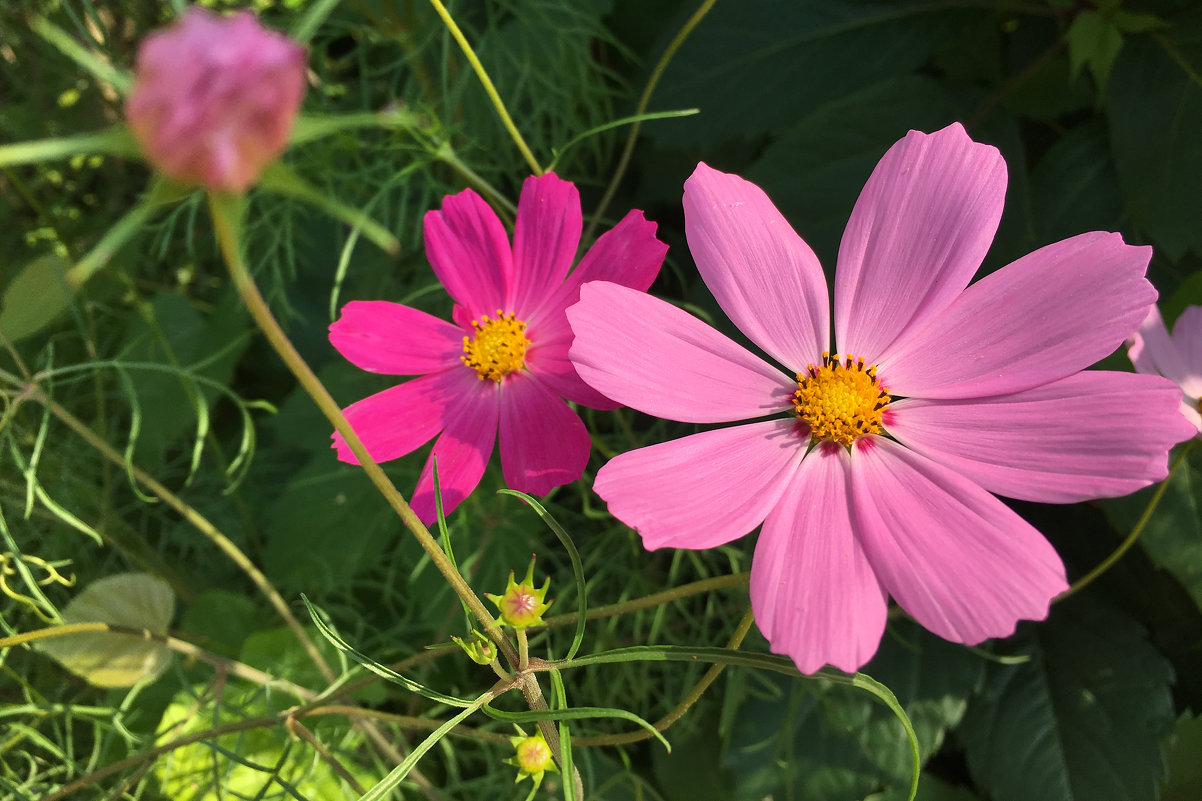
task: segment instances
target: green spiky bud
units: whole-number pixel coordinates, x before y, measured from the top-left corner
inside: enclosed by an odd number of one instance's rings
[[[534,588],[533,572],[535,560],[533,555],[526,575],[520,584],[514,581],[514,572],[510,571],[506,590],[502,596],[486,593],[486,597],[499,608],[502,625],[508,625],[516,630],[543,624],[542,614],[547,611],[553,602],[544,602],[550,581],[549,576],[541,588]]]

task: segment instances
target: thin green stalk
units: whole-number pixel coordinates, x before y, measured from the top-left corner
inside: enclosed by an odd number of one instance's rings
[[[488,611],[378,464],[370,455],[338,405],[284,333],[259,292],[242,259],[237,232],[238,223],[234,215],[241,209],[239,199],[228,197],[218,198],[210,195],[210,206],[219,245],[235,286],[252,317],[269,342],[336,431],[344,438],[363,470],[407,528],[415,537],[434,565],[510,659],[516,664],[517,653],[503,635],[497,622]]]
[[[749,580],[749,573],[744,572],[701,580],[660,592],[623,602],[590,608],[586,616],[587,621],[616,616],[657,606],[709,591],[746,586]],[[577,617],[576,612],[546,618],[544,622],[547,627],[557,627],[576,623]]]
[[[441,0],[429,0],[464,53],[482,85],[505,127],[534,174],[539,176],[544,172],[517,129],[495,87],[475,52]]]
[[[698,682],[682,700],[667,714],[653,725],[656,731],[663,732],[677,721],[693,706],[720,675],[726,665],[717,663],[712,665]],[[573,744],[579,746],[597,746],[626,744],[648,739],[653,736],[650,732],[642,729],[636,731],[591,737],[573,737]],[[750,629],[754,621],[753,613],[748,608],[726,647],[731,650],[737,650]]]
[[[278,612],[327,681],[333,682],[336,677],[316,646],[269,580],[238,547],[206,518],[153,478],[133,464],[127,466],[133,476],[155,496],[164,501],[230,558],[251,580]],[[110,461],[119,466],[127,467],[124,457],[83,423],[58,404],[46,398],[38,391],[30,396],[39,403],[48,404],[52,414],[74,431]]]
[[[679,49],[695,28],[714,6],[716,0],[704,0],[676,34],[658,61],[645,87],[636,107],[634,116],[638,117],[645,113],[653,93],[666,68]],[[631,158],[641,124],[641,120],[636,120],[630,127],[624,148],[613,176],[603,196],[591,218],[582,238],[582,242],[591,242],[597,226],[614,196]]]
[[[1126,538],[1105,560],[1075,582],[1063,593],[1054,600],[1061,601],[1069,597],[1090,584],[1116,563],[1137,541],[1157,508],[1174,476],[1185,462],[1187,455],[1197,441],[1191,438],[1182,448],[1172,466],[1168,475],[1157,487],[1140,517]]]

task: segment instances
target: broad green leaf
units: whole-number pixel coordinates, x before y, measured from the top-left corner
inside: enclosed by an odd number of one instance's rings
[[[1114,167],[1109,150],[1109,139],[1104,124],[1099,121],[1091,121],[1074,129],[1055,141],[1036,166],[1031,175],[1031,192],[1036,239],[1040,242],[1049,243],[1092,230],[1116,230],[1121,223],[1122,202]]]
[[[1202,797],[1202,718],[1187,712],[1181,715],[1177,722],[1168,752],[1168,776],[1161,789],[1161,801],[1196,801]]]
[[[38,332],[51,323],[71,304],[72,294],[66,281],[66,275],[69,264],[59,256],[44,255],[29,262],[17,272],[0,297],[0,332],[11,341],[18,341]]]
[[[1066,35],[1069,51],[1072,78],[1076,78],[1082,68],[1087,65],[1099,88],[1104,90],[1115,61],[1123,44],[1123,36],[1112,20],[1095,10],[1087,9],[1076,15]]]
[[[180,628],[189,633],[197,643],[208,650],[229,655],[237,655],[245,640],[268,620],[246,595],[222,589],[212,589],[201,593],[189,603],[181,618]]]
[[[963,17],[945,7],[937,14],[931,3],[911,0],[887,3],[869,3],[840,0],[798,3],[791,0],[764,0],[754,3],[717,3],[677,53],[654,96],[657,106],[672,108],[700,108],[701,114],[696,123],[658,123],[646,128],[662,145],[689,146],[755,136],[793,124],[819,106],[893,76],[904,74],[924,63],[953,33]]]
[[[1172,56],[1155,40],[1143,37],[1130,38],[1116,62],[1107,94],[1106,109],[1115,163],[1126,209],[1135,225],[1174,261],[1188,251],[1202,255],[1202,226],[1198,222],[1202,203],[1202,148],[1198,147],[1198,131],[1202,130],[1202,87],[1175,58],[1180,60],[1197,74],[1202,63],[1202,37],[1181,41],[1164,40],[1173,48]]]
[[[98,632],[58,637],[39,641],[38,647],[72,672],[98,687],[128,687],[142,680],[156,678],[170,664],[171,652],[164,644],[135,635],[112,632]],[[159,635],[166,635],[174,610],[174,595],[166,581],[145,573],[125,573],[102,578],[92,583],[71,600],[62,611],[64,623],[102,623],[136,629],[144,629]]]
[[[1142,626],[1123,615],[1091,604],[1087,598],[1075,598],[1054,607],[1050,620],[1035,627],[1029,644],[1030,662],[992,668],[984,692],[973,700],[960,731],[971,772],[988,796],[996,801],[1155,801],[1165,771],[1161,744],[1175,720],[1170,689],[1172,670],[1163,657],[1147,642]]]
[[[1140,537],[1140,543],[1151,560],[1174,577],[1202,609],[1202,470],[1198,469],[1202,461],[1201,449],[1195,446],[1187,461],[1179,467]],[[1151,487],[1123,498],[1101,501],[1104,509],[1118,531],[1127,532],[1135,525],[1156,488]]]
[[[867,696],[822,682],[788,682],[773,678],[756,683],[772,690],[771,694],[746,682],[741,687],[748,696],[738,704],[727,762],[738,777],[738,797],[791,797],[805,801],[838,801],[859,797],[883,787],[895,787],[898,799],[905,799],[910,788],[912,761],[910,742],[892,714]],[[918,738],[923,762],[940,749],[946,734],[960,723],[969,699],[984,678],[986,660],[969,650],[934,637],[912,623],[895,624],[865,670],[891,689],[912,722]],[[923,780],[919,780],[919,800],[928,797]]]

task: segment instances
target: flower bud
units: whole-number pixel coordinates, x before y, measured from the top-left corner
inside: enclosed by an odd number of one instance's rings
[[[481,665],[491,664],[497,657],[496,645],[485,635],[474,628],[470,633],[471,641],[451,635],[451,639],[463,649],[472,660]]]
[[[519,782],[530,776],[536,788],[540,785],[545,771],[558,772],[551,750],[541,732],[536,730],[534,736],[527,736],[518,728],[519,736],[508,738],[515,749],[515,755],[505,762],[519,768],[515,783]]]
[[[532,557],[526,576],[521,583],[515,583],[513,571],[510,571],[506,591],[502,596],[486,593],[486,597],[498,607],[501,615],[501,623],[516,629],[523,629],[531,626],[544,624],[541,615],[550,607],[553,602],[544,602],[550,581],[549,576],[541,588],[536,589],[533,584],[534,557]]]
[[[138,49],[133,87],[125,108],[130,127],[148,161],[168,178],[202,185],[212,191],[243,192],[255,181],[263,169],[283,152],[305,91],[306,55],[302,46],[280,34],[263,28],[249,10],[226,17],[192,5],[173,26],[148,36]]]

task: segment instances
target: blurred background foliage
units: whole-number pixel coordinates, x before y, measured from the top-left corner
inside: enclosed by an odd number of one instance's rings
[[[610,128],[563,149],[576,135],[631,114],[658,61],[697,6],[692,0],[481,0],[449,4],[538,159],[580,186],[587,219],[612,179],[618,188],[601,230],[630,208],[644,208],[672,249],[654,292],[721,320],[686,251],[680,186],[699,160],[759,182],[828,267],[857,194],[882,152],[910,128],[931,131],[956,120],[1003,152],[1010,170],[1006,211],[986,271],[1060,238],[1100,228],[1155,247],[1150,273],[1168,320],[1202,298],[1202,10],[1193,0],[718,0],[665,68],[647,110],[700,109],[700,115],[642,124],[628,170],[616,174],[628,127]],[[252,327],[229,285],[198,193],[157,215],[74,295],[39,302],[146,190],[147,168],[115,156],[0,168],[0,366],[7,378],[0,410],[1,635],[42,627],[89,581],[131,569],[163,576],[180,599],[173,633],[206,649],[315,690],[326,684],[245,574],[164,502],[149,503],[128,474],[70,427],[57,407],[190,505],[245,551],[303,620],[302,591],[327,611],[344,638],[380,662],[397,662],[464,631],[454,597],[360,472],[333,459],[327,424]],[[1202,795],[1202,462],[1195,453],[1176,473],[1137,547],[1101,579],[1010,639],[971,649],[944,643],[897,616],[867,672],[893,689],[914,721],[924,753],[920,798],[936,801],[1190,801]],[[392,383],[343,362],[325,340],[334,309],[349,299],[394,299],[446,316],[450,308],[421,251],[421,216],[475,173],[513,200],[528,170],[460,51],[430,6],[418,0],[342,0],[311,39],[309,114],[405,108],[420,115],[423,130],[352,129],[293,148],[285,162],[324,193],[364,210],[401,240],[401,256],[385,254],[308,205],[253,193],[246,238],[254,272],[299,350],[344,405]],[[80,798],[355,798],[353,786],[277,720],[127,766],[121,761],[185,733],[278,714],[296,699],[181,657],[158,679],[130,690],[95,690],[34,650],[13,647],[0,655],[0,798],[38,799],[110,765],[114,772],[75,791]],[[866,696],[830,684],[731,669],[669,733],[672,754],[650,742],[576,750],[590,799],[905,799],[908,745],[893,716]],[[128,70],[138,41],[184,5],[153,0],[25,0],[0,5],[0,144],[97,130],[121,121],[121,97],[29,29],[29,13],[41,13],[102,59]],[[610,454],[689,433],[693,428],[622,411],[585,414],[598,446],[584,484],[557,490],[546,505],[582,549],[592,607],[749,569],[753,538],[705,553],[644,552],[634,534],[608,517],[587,484]],[[563,613],[578,604],[566,555],[536,515],[514,498],[492,494],[503,485],[496,466],[449,522],[460,565],[478,592],[494,591],[536,551]],[[635,644],[724,644],[748,604],[739,586],[589,623],[585,652]],[[628,663],[565,673],[571,703],[624,708],[656,721],[700,679],[703,665]],[[1053,540],[1075,579],[1100,562],[1135,524],[1154,490],[1127,498],[1065,507],[1013,505]],[[524,798],[497,739],[447,739],[422,762],[406,798]],[[311,723],[312,734],[366,787],[393,767],[344,716]],[[471,696],[492,679],[457,653],[439,651],[408,675],[445,692]],[[356,692],[355,702],[385,712],[445,720],[448,710],[376,681]],[[315,0],[255,0],[266,23],[287,31]],[[403,492],[414,486],[423,455],[386,466]],[[402,753],[425,734],[411,724],[384,723],[387,736]],[[571,636],[557,628],[535,638],[533,652],[563,655]],[[627,724],[603,720],[574,725],[576,737],[628,729]],[[77,580],[76,590],[46,582],[38,558]],[[484,732],[510,733],[501,723],[476,721]],[[550,775],[539,796],[555,795],[560,779]],[[1120,354],[1102,366],[1130,369]],[[755,632],[745,647],[767,650]]]

